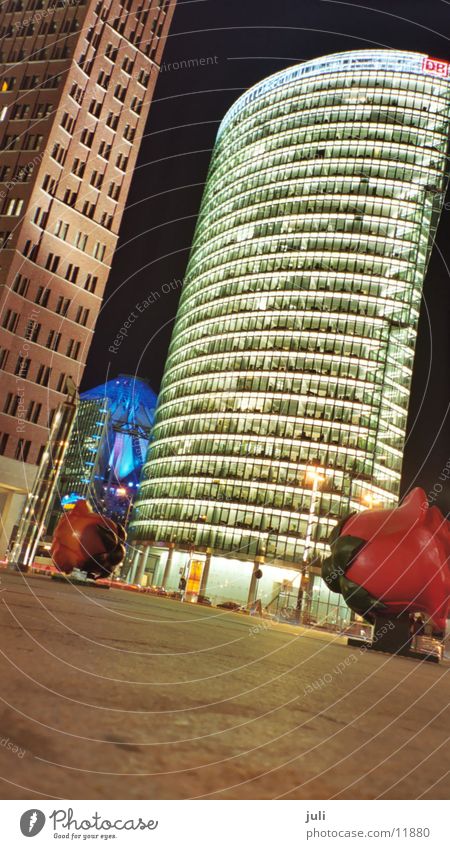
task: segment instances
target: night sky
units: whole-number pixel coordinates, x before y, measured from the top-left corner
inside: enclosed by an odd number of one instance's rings
[[[154,390],[158,391],[197,215],[217,127],[228,108],[243,91],[266,76],[293,64],[332,52],[375,47],[415,50],[450,60],[450,1],[434,0],[369,0],[365,3],[330,0],[179,0],[163,60],[163,64],[122,225],[119,244],[81,388],[90,388],[122,372],[148,378]],[[413,485],[422,485],[428,493],[436,484],[444,486],[438,504],[450,511],[450,491],[439,477],[450,456],[450,388],[449,280],[450,248],[447,235],[450,222],[450,209],[443,214],[425,285],[416,355],[403,476],[403,493]],[[127,315],[153,292],[153,303],[141,314],[115,355],[108,350]],[[198,67],[176,70],[168,65],[190,59],[199,59]]]

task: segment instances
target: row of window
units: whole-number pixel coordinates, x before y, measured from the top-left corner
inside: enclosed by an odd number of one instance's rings
[[[344,421],[358,420],[363,409],[367,412],[379,402],[379,387],[383,385],[385,377],[398,378],[402,370],[411,371],[410,365],[393,363],[394,375],[389,375],[389,367],[384,365],[380,357],[379,363],[360,362],[353,368],[351,381],[342,376],[342,385],[335,381],[324,381],[312,390],[313,381],[300,373],[287,375],[278,380],[273,372],[246,374],[236,370],[234,376],[227,371],[212,379],[210,373],[197,380],[187,376],[177,382],[173,381],[160,393],[157,420],[159,422],[193,412],[212,412],[223,413],[255,411],[293,416],[298,415],[318,415],[318,409],[322,410],[319,418],[326,418],[323,411],[333,409],[333,418]],[[365,402],[359,400],[365,389],[371,390]],[[399,412],[394,419],[404,415]]]
[[[26,356],[18,355],[13,372],[16,377],[23,379],[32,380],[37,384],[48,388],[50,381],[51,374],[56,375],[55,369],[51,367],[39,364],[33,362],[36,366],[34,377],[30,374],[30,368],[32,364],[32,359]],[[59,392],[66,392],[66,384],[67,374],[59,372],[56,384],[53,388]],[[10,352],[8,348],[0,348],[0,368],[5,370],[9,357]],[[75,350],[79,353],[81,343],[71,340],[72,348],[72,358],[76,359],[75,354]],[[58,335],[56,331],[51,331],[52,334]]]
[[[323,227],[323,222],[335,217],[339,220],[345,219],[355,225],[359,222],[372,222],[375,218],[383,222],[391,222],[392,226],[405,226],[409,221],[413,224],[421,223],[424,215],[424,204],[417,199],[411,198],[407,202],[400,198],[394,200],[355,195],[349,196],[308,196],[302,199],[296,183],[287,183],[283,187],[273,186],[265,192],[265,198],[263,202],[257,189],[249,193],[242,200],[240,196],[235,200],[232,206],[225,204],[218,210],[214,207],[204,219],[204,225],[197,233],[196,242],[204,228],[211,228],[212,235],[220,234],[220,226],[225,230],[238,224],[245,228],[265,219],[299,218],[309,233],[315,224],[319,232]]]
[[[441,115],[431,116],[423,111],[409,110],[400,111],[389,107],[382,110],[374,109],[370,106],[347,108],[338,107],[320,110],[312,108],[307,111],[299,112],[288,122],[284,115],[280,115],[278,120],[271,120],[268,125],[262,122],[260,133],[251,139],[244,139],[240,136],[237,144],[233,145],[232,152],[225,160],[232,169],[255,166],[255,158],[262,155],[270,159],[276,151],[287,146],[296,148],[298,143],[298,132],[317,127],[322,128],[328,124],[332,124],[343,129],[358,125],[363,131],[365,124],[374,124],[385,127],[387,132],[392,125],[397,128],[417,131],[429,129],[430,133],[444,133],[448,123],[447,106],[444,102]],[[220,163],[216,157],[213,162],[212,174],[215,180],[230,177],[224,162]],[[322,159],[327,154],[325,149],[321,153]]]
[[[372,296],[357,296],[350,292],[343,294],[331,292],[324,298],[321,310],[316,308],[317,299],[315,291],[306,294],[296,291],[283,299],[279,297],[267,299],[242,296],[237,298],[230,296],[220,301],[188,309],[183,305],[177,325],[177,339],[185,329],[191,329],[193,325],[207,325],[213,334],[217,331],[215,319],[225,317],[230,320],[235,315],[247,316],[255,330],[271,330],[284,329],[289,330],[312,329],[341,334],[354,326],[354,315],[361,317],[377,317],[405,324],[411,320],[411,309],[408,301],[404,302],[399,292],[397,298],[382,297],[378,300]],[[417,311],[412,311],[415,318]]]
[[[280,200],[286,202],[293,196],[300,198],[303,194],[303,180],[294,178],[300,166],[295,161],[295,150],[278,155],[278,163],[274,162],[270,168],[247,178],[244,173],[239,180],[225,187],[223,183],[212,180],[202,203],[199,221],[203,227],[203,221],[206,217],[212,222],[217,221],[225,213],[236,212],[252,204],[261,204],[261,209],[269,202]],[[360,191],[360,185],[354,180],[354,193],[347,201],[357,204],[357,196]],[[403,202],[406,199],[399,190],[401,186],[397,186],[397,195],[392,196]],[[367,135],[365,131],[355,128],[353,132],[355,139],[360,139],[360,133]],[[411,134],[411,138],[403,140],[411,145],[418,144],[417,138]],[[314,197],[314,183],[309,180],[310,195]],[[360,202],[370,202],[371,198],[365,193]],[[397,131],[394,131],[389,141],[394,141]],[[335,141],[335,135],[330,133],[330,140]],[[336,195],[336,185],[334,193],[330,185],[330,193]],[[408,200],[414,200],[413,194]],[[385,141],[382,136],[378,141]],[[421,147],[425,145],[424,139]],[[342,189],[338,194],[343,194]],[[298,211],[304,211],[302,207]]]
[[[23,338],[32,342],[42,344],[50,350],[57,352],[61,341],[61,333],[55,330],[50,330],[45,341],[41,339],[42,324],[36,320],[30,318],[25,327],[23,334]],[[19,321],[20,315],[8,307],[5,311],[1,324],[2,328],[12,333],[16,333]],[[28,376],[31,363],[31,359],[27,357],[19,356],[15,365],[14,373],[25,379]],[[65,356],[77,360],[81,346],[81,342],[73,339],[69,339],[65,352]],[[85,308],[79,306],[78,311],[79,316],[83,318],[86,312]],[[83,324],[83,321],[79,321],[78,324]],[[37,380],[38,384],[42,381]]]
[[[313,275],[294,271],[274,273],[274,261],[264,258],[255,260],[248,264],[247,273],[224,281],[219,273],[208,276],[188,278],[184,284],[178,314],[181,319],[190,309],[226,298],[230,300],[246,299],[253,295],[255,304],[261,309],[289,309],[290,304],[302,299],[306,307],[313,300],[313,305],[322,304],[323,311],[340,298],[359,298],[364,306],[369,298],[404,301],[408,299],[407,290],[411,293],[412,302],[418,293],[402,281],[371,275],[360,275],[317,273]]]
[[[265,126],[281,114],[287,115],[292,111],[297,111],[297,104],[303,100],[306,104],[313,98],[329,91],[335,96],[341,95],[355,98],[371,96],[372,92],[379,91],[397,98],[406,95],[422,103],[437,101],[445,106],[449,96],[447,81],[418,75],[406,74],[384,74],[379,71],[361,71],[359,76],[352,76],[348,74],[328,74],[299,82],[267,94],[248,104],[234,115],[220,134],[217,146],[217,155],[219,157],[222,147],[228,145],[228,134],[236,131],[245,143],[248,137],[261,122]]]
[[[231,504],[245,504],[251,512],[252,506],[271,508],[286,511],[295,511],[303,521],[307,518],[310,506],[311,488],[306,486],[286,488],[275,484],[268,485],[261,482],[249,481],[244,478],[241,484],[225,481],[215,484],[211,482],[201,482],[190,478],[182,480],[147,481],[144,491],[140,493],[140,509],[155,500],[169,502],[175,499],[179,502],[183,502],[192,515],[192,501],[200,501],[206,506],[210,521],[216,522],[220,511]],[[334,519],[339,518],[339,509],[343,493],[337,492],[332,495],[320,493],[315,505],[315,515]],[[349,496],[344,496],[347,503]]]
[[[146,501],[148,484],[153,480],[164,482],[172,487],[172,494],[180,482],[187,479],[195,482],[200,478],[210,486],[210,500],[221,498],[225,486],[234,481],[251,481],[266,483],[284,488],[289,487],[294,490],[298,489],[305,494],[311,493],[311,484],[307,482],[307,467],[305,463],[293,466],[278,462],[268,463],[261,460],[238,460],[219,457],[210,458],[204,457],[192,457],[188,462],[183,458],[174,458],[170,461],[153,459],[145,465],[145,475],[141,484],[140,498]],[[352,478],[327,468],[317,497],[327,505],[326,510],[331,510],[337,498],[350,495],[352,490]]]
[[[226,336],[207,341],[201,346],[188,346],[184,352],[173,351],[169,356],[163,382],[163,388],[168,387],[173,381],[187,378],[192,379],[196,376],[213,372],[222,373],[228,369],[233,371],[254,369],[256,371],[267,370],[273,373],[282,372],[294,377],[296,373],[305,375],[305,386],[310,385],[319,378],[333,382],[333,377],[343,380],[347,377],[355,380],[361,378],[359,370],[363,366],[365,378],[375,362],[382,362],[382,357],[386,355],[387,345],[383,340],[376,341],[371,345],[361,340],[348,341],[343,347],[341,354],[335,355],[331,352],[298,352],[294,344],[283,336],[267,339],[263,336],[254,334],[249,336],[245,335],[232,339]],[[412,357],[413,344],[401,354]],[[363,361],[360,366],[360,360],[367,361],[367,371]]]

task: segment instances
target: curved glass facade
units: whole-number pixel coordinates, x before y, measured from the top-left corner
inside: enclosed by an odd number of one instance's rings
[[[130,529],[133,540],[175,544],[175,550],[211,548],[214,554],[250,560],[263,553],[278,566],[294,566],[323,551],[332,527],[342,515],[372,503],[394,504],[398,497],[412,367],[423,280],[446,185],[450,90],[447,65],[415,53],[375,50],[332,55],[277,73],[240,97],[220,126],[208,177],[162,385],[152,443]]]

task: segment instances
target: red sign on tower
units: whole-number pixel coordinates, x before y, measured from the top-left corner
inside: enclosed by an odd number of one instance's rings
[[[449,71],[450,63],[440,60],[429,57],[424,57],[422,64],[422,70],[431,73],[440,75],[445,77],[449,76]]]

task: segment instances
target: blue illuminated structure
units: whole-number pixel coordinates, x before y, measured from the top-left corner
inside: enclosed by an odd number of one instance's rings
[[[126,521],[137,490],[142,466],[147,452],[158,397],[145,380],[132,376],[120,375],[118,377],[81,394],[77,415],[62,469],[57,480],[56,491],[47,533],[51,534],[62,510],[70,510],[79,498],[88,498],[98,511],[119,521]]]

